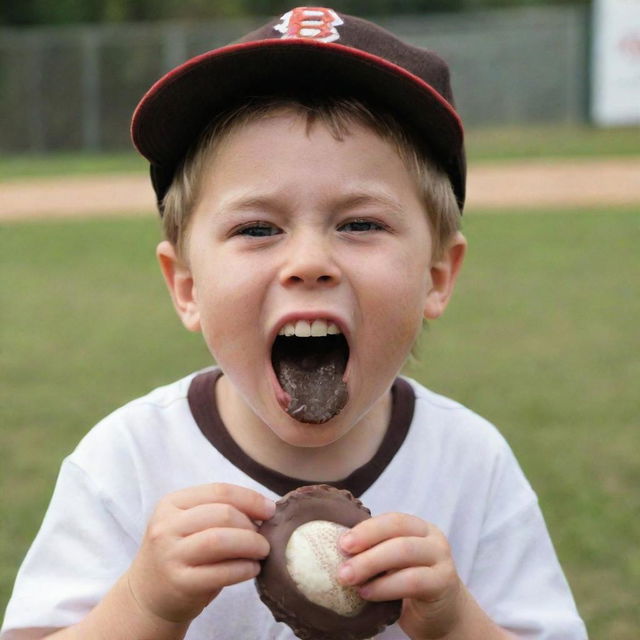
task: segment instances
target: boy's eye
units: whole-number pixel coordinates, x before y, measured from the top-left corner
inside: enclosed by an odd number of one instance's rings
[[[253,223],[247,224],[241,227],[234,232],[234,235],[240,235],[259,238],[273,236],[282,232],[274,225],[264,222],[255,222]]]
[[[363,232],[383,230],[385,228],[381,224],[371,220],[361,219],[356,219],[343,224],[339,228],[339,230],[350,232]]]

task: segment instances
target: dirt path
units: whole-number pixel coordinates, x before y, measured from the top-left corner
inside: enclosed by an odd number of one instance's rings
[[[487,209],[513,212],[524,211],[542,207],[577,207],[630,205],[636,203],[640,206],[640,157],[599,159],[526,161],[492,164],[478,164],[469,170],[467,212]],[[128,174],[4,181],[0,183],[0,220],[10,221],[78,216],[122,214],[151,214],[155,211],[152,191],[147,176]]]
[[[529,161],[505,164],[478,165],[469,171],[468,188],[468,209],[506,209],[512,212],[544,207],[568,207],[613,206],[640,204],[640,157],[623,158]]]

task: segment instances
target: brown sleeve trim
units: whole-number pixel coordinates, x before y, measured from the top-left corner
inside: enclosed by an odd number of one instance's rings
[[[188,393],[188,401],[193,417],[204,436],[217,450],[235,466],[252,478],[279,495],[283,495],[296,488],[310,482],[288,476],[257,463],[238,446],[229,433],[219,415],[215,398],[215,384],[222,374],[221,370],[215,369],[198,374],[192,381]],[[324,482],[341,489],[347,489],[357,497],[361,496],[377,479],[391,462],[407,436],[414,412],[415,398],[413,390],[409,383],[401,378],[397,378],[392,387],[392,410],[388,429],[378,450],[370,460],[342,480]]]

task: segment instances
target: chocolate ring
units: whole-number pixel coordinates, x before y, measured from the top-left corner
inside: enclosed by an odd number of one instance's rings
[[[259,533],[269,541],[271,548],[270,554],[263,562],[256,584],[261,600],[268,606],[276,620],[287,624],[300,640],[362,640],[372,637],[397,620],[401,611],[402,600],[386,602],[369,602],[362,599],[354,588],[337,585],[334,572],[338,565],[346,556],[337,545],[340,534],[371,516],[370,511],[348,491],[336,489],[328,485],[312,485],[300,488],[287,494],[278,502],[275,515],[260,526]]]

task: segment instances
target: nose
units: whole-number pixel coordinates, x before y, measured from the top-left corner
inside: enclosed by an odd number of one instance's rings
[[[280,280],[284,286],[303,285],[311,287],[324,286],[334,286],[340,282],[341,276],[341,270],[336,260],[332,249],[330,240],[320,234],[312,233],[305,233],[289,239],[287,243],[285,260],[281,269]]]

